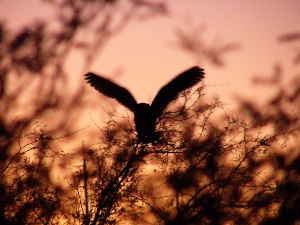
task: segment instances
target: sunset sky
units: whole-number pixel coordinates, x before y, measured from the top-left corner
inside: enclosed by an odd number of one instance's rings
[[[170,10],[169,16],[161,16],[141,21],[136,20],[132,22],[119,34],[110,40],[93,64],[90,70],[109,77],[116,69],[121,68],[123,72],[121,76],[117,78],[117,82],[128,88],[138,101],[149,102],[156,94],[160,87],[180,72],[196,64],[195,59],[188,54],[180,50],[176,45],[177,38],[174,31],[178,28],[202,26],[206,28],[202,38],[209,44],[215,39],[223,43],[239,43],[241,48],[225,55],[226,66],[222,67],[216,67],[204,60],[199,66],[205,69],[206,73],[205,82],[207,86],[207,92],[226,99],[236,93],[251,96],[258,91],[250,85],[251,78],[255,75],[271,75],[275,63],[281,63],[286,77],[294,75],[299,69],[292,62],[292,57],[296,54],[291,44],[280,44],[277,39],[279,35],[300,30],[300,0],[256,0],[252,1],[232,0],[219,1],[215,0],[166,0]],[[48,7],[42,5],[36,0],[11,1],[5,0],[0,2],[0,16],[2,20],[6,18],[9,26],[17,27],[39,18],[47,19],[52,12]],[[81,71],[73,67],[74,71],[83,82]]]
[[[300,141],[300,100],[299,91],[300,65],[293,61],[295,56],[300,54],[300,42],[279,43],[279,36],[300,32],[300,0],[4,0],[0,1],[0,132],[0,185],[1,199],[0,224],[36,223],[87,224],[101,223],[140,224],[171,224],[184,223],[239,224],[244,222],[251,224],[270,224],[275,220],[282,224],[299,219],[297,206],[300,200],[299,189]],[[161,92],[152,107],[137,105],[126,91],[100,79],[95,82],[84,75],[91,72],[110,78],[119,85],[128,89],[139,103],[151,103],[160,88],[182,72],[195,66],[205,69],[204,91],[191,96],[184,95],[172,102],[180,88],[197,80],[197,75],[180,85],[175,81]],[[198,58],[179,47],[178,33],[180,29],[189,32],[194,40],[202,40],[203,46],[222,46],[228,44],[235,44],[239,47],[223,55],[224,66],[217,66],[205,58]],[[143,2],[165,2],[169,13],[145,16],[149,9],[134,5]],[[271,78],[277,68],[282,68],[282,82],[273,82],[273,86],[254,84],[253,78]],[[110,36],[110,28],[122,20],[120,14],[130,12],[133,17],[120,31]],[[100,50],[90,43],[99,37]],[[194,90],[202,84],[195,84]],[[200,33],[194,32],[198,28]]]

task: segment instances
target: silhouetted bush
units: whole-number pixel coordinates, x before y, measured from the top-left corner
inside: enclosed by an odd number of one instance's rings
[[[0,179],[0,224],[118,224],[125,222],[136,224],[293,224],[300,221],[299,207],[300,202],[299,149],[300,79],[296,76],[288,87],[281,85],[282,72],[278,66],[271,79],[256,79],[256,84],[275,88],[279,91],[262,106],[252,101],[241,99],[239,109],[234,112],[226,110],[218,99],[210,100],[204,95],[204,85],[184,92],[171,104],[157,123],[157,129],[161,136],[160,141],[155,144],[142,144],[137,139],[131,117],[109,112],[105,125],[97,130],[99,139],[93,138],[94,145],[76,142],[78,138],[87,139],[89,134],[83,136],[84,131],[73,128],[86,105],[84,82],[72,94],[66,91],[70,76],[67,72],[66,61],[74,51],[81,51],[84,59],[83,70],[87,69],[94,58],[109,37],[122,29],[131,18],[166,13],[164,4],[132,0],[127,1],[133,8],[118,12],[120,1],[63,1],[47,0],[47,4],[57,8],[59,29],[54,31],[49,28],[47,23],[39,22],[13,33],[3,22],[0,27]],[[202,46],[200,55],[218,65],[223,65],[222,54],[233,49],[237,45],[228,45],[208,51],[209,47]],[[91,27],[91,39],[80,38]],[[197,50],[196,45],[187,45],[189,41],[181,32],[185,45]]]

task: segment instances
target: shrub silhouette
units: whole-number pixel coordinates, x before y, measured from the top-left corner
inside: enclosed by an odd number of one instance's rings
[[[14,33],[3,22],[0,26],[0,214],[0,224],[119,224],[123,222],[134,224],[295,224],[299,222],[300,185],[299,174],[299,110],[300,76],[295,76],[287,87],[281,84],[282,71],[278,66],[271,78],[257,83],[276,88],[277,93],[261,107],[251,100],[240,99],[240,109],[229,113],[218,100],[208,100],[203,93],[204,85],[196,89],[182,91],[169,109],[164,111],[156,125],[156,131],[162,135],[163,142],[153,145],[136,142],[132,133],[132,124],[127,116],[110,113],[108,121],[96,133],[102,132],[100,139],[93,138],[93,146],[87,140],[92,133],[72,127],[87,104],[83,80],[73,96],[66,90],[68,78],[65,64],[69,54],[74,50],[82,51],[86,59],[83,70],[87,71],[97,52],[109,37],[119,31],[136,12],[164,13],[163,4],[128,0],[134,10],[117,12],[123,18],[117,26],[113,19],[116,12],[118,1],[64,1],[59,3],[51,0],[46,2],[59,9],[58,22],[62,29],[51,33],[46,23],[35,23]],[[91,32],[95,35],[95,41],[81,40],[79,34],[86,33],[89,26],[94,27]],[[216,58],[219,63],[222,51],[217,51],[208,59]],[[77,143],[77,139],[85,141]]]

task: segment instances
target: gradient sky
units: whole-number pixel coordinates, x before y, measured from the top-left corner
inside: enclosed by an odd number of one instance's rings
[[[149,102],[156,94],[160,87],[179,73],[195,64],[195,60],[188,54],[179,50],[176,46],[175,28],[186,27],[188,21],[193,26],[203,25],[207,28],[203,36],[209,44],[216,37],[224,43],[235,42],[241,43],[241,49],[230,53],[225,56],[226,67],[216,67],[209,64],[205,61],[200,66],[206,69],[206,78],[207,92],[215,94],[225,99],[235,93],[242,93],[251,96],[260,91],[249,84],[253,75],[270,75],[275,64],[282,63],[284,71],[286,77],[294,75],[299,69],[292,64],[292,58],[295,53],[291,45],[278,43],[277,37],[282,34],[300,30],[300,0],[255,0],[251,1],[235,0],[166,0],[170,10],[170,16],[131,22],[128,27],[115,37],[110,40],[90,69],[94,72],[109,76],[118,68],[123,68],[123,75],[116,81],[131,91],[138,101]],[[0,2],[0,17],[9,19],[8,24],[16,27],[41,17],[46,18],[51,13],[47,7],[37,6],[37,0],[5,0]],[[83,75],[78,73],[79,77]]]

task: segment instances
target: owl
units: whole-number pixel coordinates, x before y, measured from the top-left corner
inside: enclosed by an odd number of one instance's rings
[[[96,89],[98,91],[104,95],[117,100],[121,104],[126,107],[133,112],[134,116],[134,120],[135,126],[137,133],[138,140],[143,143],[153,143],[158,140],[158,135],[156,132],[156,121],[159,119],[169,103],[176,99],[179,93],[185,90],[194,86],[204,78],[204,70],[196,66],[181,73],[160,89],[156,96],[150,105],[146,103],[138,103],[130,92],[125,88],[115,83],[108,79],[90,72],[85,75],[86,82]]]

